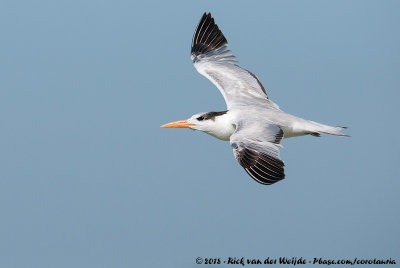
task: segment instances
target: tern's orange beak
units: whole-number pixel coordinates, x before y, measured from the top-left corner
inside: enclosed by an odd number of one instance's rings
[[[188,122],[186,121],[188,120],[181,120],[177,121],[171,122],[161,126],[161,128],[189,128],[190,126],[194,126],[196,125]]]

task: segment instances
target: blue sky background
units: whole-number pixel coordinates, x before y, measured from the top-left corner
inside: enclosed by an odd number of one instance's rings
[[[0,1],[0,267],[201,267],[194,262],[196,257],[237,257],[258,258],[292,256],[335,258],[394,258],[400,263],[399,164],[399,104],[400,68],[399,1],[37,1]],[[229,144],[202,133],[179,129],[159,129],[160,125],[200,112],[225,110],[223,97],[210,82],[195,71],[189,58],[191,36],[204,11],[212,13],[242,65],[258,75],[272,99],[285,111],[312,120],[328,124],[349,126],[350,139],[324,135],[320,138],[306,137],[284,140],[281,155],[286,164],[286,179],[270,187],[263,186],[252,180],[235,160]]]

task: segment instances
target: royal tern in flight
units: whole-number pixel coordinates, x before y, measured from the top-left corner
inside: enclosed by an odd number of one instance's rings
[[[285,138],[308,135],[319,137],[321,133],[342,136],[348,136],[340,132],[344,127],[334,127],[303,119],[284,112],[273,102],[269,99],[264,87],[253,73],[239,66],[237,59],[229,48],[226,38],[215,23],[210,13],[204,13],[194,33],[191,46],[191,58],[197,71],[208,79],[219,89],[225,100],[227,107],[227,111],[199,113],[186,120],[176,121],[160,126],[164,128],[188,128],[205,132],[221,140],[230,141],[235,158],[251,177],[259,183],[268,185],[279,181],[285,178],[284,169],[284,162],[280,159],[279,152],[281,140]]]

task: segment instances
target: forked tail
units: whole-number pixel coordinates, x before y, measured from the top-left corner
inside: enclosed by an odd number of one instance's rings
[[[336,127],[331,126],[319,123],[313,121],[309,121],[308,120],[310,133],[311,135],[319,137],[320,136],[319,134],[321,133],[326,134],[339,136],[350,137],[349,135],[344,134],[341,132],[343,129],[347,129],[347,127],[336,126]]]

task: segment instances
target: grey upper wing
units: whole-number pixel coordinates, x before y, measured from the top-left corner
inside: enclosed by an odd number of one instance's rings
[[[277,182],[285,178],[284,167],[284,163],[280,158],[279,154],[280,142],[283,137],[283,132],[277,125],[266,125],[261,128],[257,125],[244,126],[239,124],[236,131],[231,137],[230,142],[236,159],[239,163],[253,179],[262,184],[269,185]]]
[[[216,85],[225,99],[228,109],[234,107],[252,104],[253,105],[268,105],[275,109],[280,109],[276,104],[269,100],[266,92],[263,86],[256,76],[251,72],[240,67],[236,58],[228,46],[227,40],[216,24],[210,14],[204,13],[196,29],[192,40],[191,57],[195,67],[199,73],[203,75]]]

